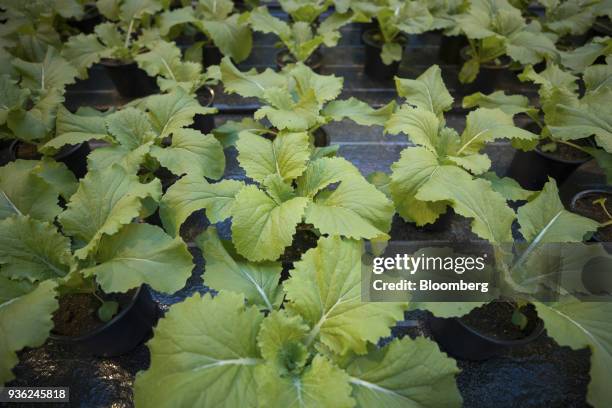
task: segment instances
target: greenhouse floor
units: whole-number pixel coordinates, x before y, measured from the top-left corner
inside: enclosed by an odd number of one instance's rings
[[[527,345],[514,348],[502,356],[479,362],[458,361],[462,371],[457,380],[466,407],[534,407],[585,407],[586,390],[589,380],[589,350],[574,351],[567,347],[560,347],[545,334],[538,340]],[[135,374],[148,366],[149,357],[147,348],[142,345],[132,352],[121,357],[104,359],[81,355],[50,340],[44,347],[21,352],[19,365],[14,369],[17,377],[10,386],[56,386],[71,385],[70,394],[74,405],[85,407],[132,407],[132,387]],[[354,163],[365,176],[374,171],[389,171],[389,166],[399,158],[399,153],[408,143],[404,136],[386,136],[380,127],[363,127],[346,121],[325,126],[333,144],[340,144],[339,155]],[[344,76],[344,97],[355,96],[375,106],[382,106],[395,96],[393,81],[377,82],[363,75],[363,48],[360,41],[361,26],[354,24],[345,28],[341,43],[331,52],[324,50],[323,73]],[[119,97],[101,67],[95,67],[89,80],[72,86],[67,95],[67,105],[71,110],[80,106],[92,106],[102,109],[121,105],[127,101]],[[399,76],[414,78],[432,64],[438,63],[437,55],[439,36],[428,34],[410,39]],[[455,216],[450,229],[444,233],[426,232],[395,217],[391,235],[393,240],[449,240],[462,241],[476,239],[469,229],[468,220]],[[234,95],[225,95],[219,87],[216,91],[215,107],[220,109],[214,120],[218,124],[252,115],[258,104]],[[198,248],[191,248],[197,265],[186,288],[171,296],[154,295],[162,310],[194,293],[207,291],[200,276],[206,264]],[[253,54],[245,63],[239,64],[242,70],[253,67],[260,69],[273,65],[276,50],[273,37],[256,35]],[[455,108],[446,115],[449,125],[460,130],[465,112],[460,107],[462,92],[457,80],[458,66],[442,66],[446,82],[455,98]],[[392,331],[394,335],[428,335],[426,312],[414,311],[406,315],[407,323],[402,323]],[[508,143],[498,142],[488,148],[497,173],[502,175],[512,159],[514,149]],[[592,165],[586,163],[568,184],[585,186],[601,178]],[[195,213],[183,228],[183,237],[189,241],[205,227],[204,215]],[[227,159],[226,177],[240,179],[245,177],[237,165],[235,152],[231,148],[226,151]],[[534,89],[524,84],[513,83],[504,88],[534,97]],[[229,225],[223,225],[219,230],[227,235]]]

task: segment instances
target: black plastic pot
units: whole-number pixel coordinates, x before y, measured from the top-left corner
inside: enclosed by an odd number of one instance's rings
[[[56,161],[64,163],[71,172],[78,178],[84,177],[87,172],[87,159],[88,155],[91,151],[89,144],[86,141],[78,145],[69,145],[62,147],[54,157]],[[9,161],[14,161],[18,159],[24,159],[35,160],[40,159],[43,155],[37,154],[33,157],[21,158],[23,157],[18,157],[17,150],[22,141],[14,140],[9,147]]]
[[[330,138],[328,134],[323,128],[319,127],[313,132],[312,137],[314,138],[313,142],[315,147],[325,147],[330,145]]]
[[[465,36],[461,35],[453,36],[448,36],[441,34],[441,37],[439,49],[439,57],[440,61],[446,64],[454,65],[458,65],[462,64],[464,60],[461,55],[461,50],[467,46],[468,42]]]
[[[154,78],[151,77],[134,62],[126,63],[117,60],[109,59],[104,59],[99,63],[104,66],[115,87],[121,96],[132,98],[143,97],[160,91]]]
[[[536,191],[541,189],[551,176],[556,180],[558,185],[563,184],[568,177],[582,164],[590,160],[590,156],[579,160],[566,160],[542,151],[538,148],[531,151],[526,151],[517,150],[509,167],[505,176],[512,178],[520,184],[523,188]]]
[[[429,326],[434,338],[442,350],[451,356],[458,359],[479,361],[488,359],[503,353],[512,347],[527,344],[537,339],[544,331],[544,323],[540,320],[536,325],[531,333],[526,337],[516,340],[504,340],[491,337],[478,332],[465,324],[458,318],[443,318],[431,317],[429,321]]]
[[[192,123],[191,128],[196,129],[206,134],[211,132],[215,128],[214,115],[204,115],[199,114],[195,115],[193,125]],[[201,106],[208,107],[212,107],[214,102],[215,96],[214,90],[211,88],[206,86],[201,88],[197,91],[197,98]]]
[[[609,17],[598,17],[594,23],[592,29],[595,33],[595,35],[600,36],[612,36],[612,22]]]
[[[286,66],[295,63],[297,61],[287,49],[283,49],[278,51],[276,55],[276,64],[278,69],[281,70]],[[312,53],[304,63],[306,65],[311,68],[314,72],[319,73],[321,69],[322,65],[323,56],[320,50],[317,49]]]
[[[149,289],[145,286],[141,286],[136,292],[131,303],[110,321],[88,334],[78,337],[70,337],[51,334],[50,338],[57,343],[64,344],[88,354],[101,357],[110,357],[122,355],[132,350],[148,338],[159,317],[159,310],[156,302],[152,299]]]
[[[506,57],[500,57],[500,63],[490,62],[484,63],[480,65],[479,73],[474,81],[470,83],[461,84],[461,90],[463,94],[471,94],[476,92],[480,92],[484,94],[488,94],[500,89],[507,88],[509,82],[512,80],[518,81],[516,74],[510,67],[510,59]],[[468,47],[465,47],[460,50],[461,62],[462,63],[468,60]]]
[[[223,57],[222,53],[217,47],[212,44],[206,44],[202,50],[202,59],[203,67],[206,68],[213,65],[219,65]]]
[[[374,79],[381,80],[385,80],[393,78],[397,74],[399,67],[399,61],[395,61],[389,65],[384,64],[381,57],[382,48],[383,44],[379,41],[376,40],[376,36],[381,34],[377,29],[371,29],[364,32],[362,36],[362,40],[365,46],[365,52],[364,71],[366,75]]]
[[[576,211],[577,207],[577,202],[582,199],[590,195],[601,195],[612,196],[612,186],[600,186],[602,187],[585,190],[578,193],[571,199],[570,206],[571,211],[573,212],[580,213]],[[591,238],[591,241],[596,242],[606,242],[599,232],[595,232]],[[609,199],[612,197],[608,197]]]
[[[84,16],[79,20],[75,19],[71,19],[67,20],[67,24],[79,31],[81,33],[88,34],[93,33],[96,26],[102,22],[102,17],[98,10],[95,6],[91,5],[85,5],[85,11]]]

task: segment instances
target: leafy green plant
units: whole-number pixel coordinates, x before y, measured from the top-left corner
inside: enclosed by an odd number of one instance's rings
[[[535,20],[527,23],[521,14],[520,10],[514,7],[506,0],[476,0],[471,2],[467,11],[456,17],[458,27],[467,37],[470,45],[466,51],[466,60],[459,74],[459,78],[462,83],[472,83],[478,75],[482,64],[492,64],[503,65],[502,58],[506,56],[512,61],[524,65],[538,63],[544,59],[556,61],[559,57],[555,44],[556,36],[543,33],[540,24]]]
[[[554,33],[561,38],[568,35],[581,35],[588,31],[592,26],[595,20],[597,12],[597,1],[571,0],[555,0],[553,1],[543,1],[539,2],[544,6],[544,16],[539,19],[544,29]],[[600,2],[605,4],[605,1]]]
[[[77,0],[38,0],[24,1],[2,0],[0,4],[1,9],[0,18],[3,22],[3,29],[0,35],[1,48],[5,49],[13,55],[28,62],[39,62],[43,60],[49,47],[60,49],[62,45],[62,36],[67,31],[65,21],[71,18],[80,18],[84,13],[84,8],[81,2]]]
[[[363,178],[356,167],[342,158],[321,157],[320,150],[313,149],[306,132],[280,131],[272,141],[248,131],[241,133],[236,144],[238,151],[238,160],[249,178],[255,181],[257,185],[246,185],[233,179],[211,184],[200,178],[184,177],[172,186],[163,197],[160,207],[160,215],[167,232],[177,233],[180,226],[192,212],[204,208],[209,219],[215,223],[232,216],[232,238],[238,252],[251,261],[276,260],[292,242],[297,229],[302,223],[316,234],[339,235],[358,239],[387,240],[393,213],[393,205],[385,196]]]
[[[145,284],[164,292],[175,292],[183,286],[193,267],[190,253],[181,239],[173,239],[159,227],[131,222],[135,218],[146,215],[162,196],[159,180],[142,185],[136,175],[128,174],[120,165],[113,165],[103,170],[91,170],[78,184],[66,179],[70,174],[52,161],[18,161],[0,168],[0,186],[3,198],[0,208],[0,317],[3,342],[0,342],[0,350],[5,357],[0,364],[0,381],[4,383],[13,377],[10,370],[17,361],[15,352],[26,346],[34,347],[43,343],[52,327],[51,316],[57,307],[55,297],[75,293],[86,293],[100,299],[100,310],[104,312],[111,308],[111,313],[101,317],[112,318],[113,304],[102,299],[101,293],[125,292]],[[64,212],[57,204],[57,195],[62,195],[68,203]]]
[[[430,30],[434,21],[433,17],[430,13],[427,5],[422,2],[412,1],[386,0],[378,9],[374,17],[378,24],[377,26],[379,34],[373,39],[382,44],[381,58],[384,64],[388,65],[396,61],[400,61],[402,58],[404,39],[404,34],[418,34]]]
[[[506,197],[513,200],[524,199],[531,194],[523,190],[511,179],[500,179],[490,171],[491,162],[488,156],[481,152],[486,144],[498,139],[508,139],[528,142],[537,139],[537,135],[514,126],[512,114],[499,109],[480,108],[469,113],[466,118],[466,126],[461,135],[444,123],[444,112],[450,109],[453,101],[442,80],[440,67],[433,65],[415,80],[396,78],[396,87],[399,95],[406,98],[406,102],[390,118],[385,127],[385,131],[392,134],[405,133],[414,145],[402,151],[400,159],[392,165],[389,189],[399,214],[408,221],[421,225],[432,223],[452,205],[456,213],[474,219],[471,230],[481,238],[496,242],[511,242],[512,211],[506,206]],[[497,223],[491,224],[485,220],[494,214]]]
[[[539,73],[534,70],[532,66],[528,66],[520,76],[522,80],[533,82],[539,86],[539,94],[540,110],[530,105],[526,97],[515,95],[506,95],[500,92],[489,95],[476,94],[466,97],[463,102],[464,107],[482,106],[497,107],[507,112],[515,113],[526,112],[540,128],[540,145],[543,150],[549,152],[557,150],[558,144],[565,144],[592,156],[606,173],[608,180],[612,180],[612,137],[610,121],[612,110],[607,102],[612,95],[610,80],[612,76],[612,67],[607,64],[593,65],[585,69],[583,77],[585,88],[584,96],[579,95],[577,77],[551,63]],[[523,144],[523,148],[534,148],[537,143]],[[594,135],[595,146],[586,140]]]
[[[605,57],[608,64],[610,64],[610,55],[612,55],[612,38],[608,37],[595,37],[588,43],[582,46],[573,49],[569,49],[564,51],[560,51],[561,58],[560,63],[563,67],[569,70],[575,74],[582,74],[587,68],[595,63],[598,58]]]
[[[137,406],[175,406],[179,404],[209,407],[259,406],[274,407],[298,406],[307,407],[370,407],[402,405],[409,400],[423,407],[442,407],[459,406],[462,401],[453,378],[458,371],[454,362],[441,353],[435,343],[427,339],[397,339],[380,348],[375,346],[380,337],[388,335],[390,326],[403,317],[404,303],[362,303],[360,299],[362,242],[333,237],[321,238],[317,247],[308,251],[292,272],[292,277],[279,286],[281,264],[273,262],[253,264],[235,255],[231,244],[220,240],[213,229],[204,233],[198,240],[208,260],[206,278],[209,284],[221,292],[214,297],[197,295],[173,307],[155,330],[154,338],[148,343],[152,357],[151,368],[138,374],[135,384],[135,401]],[[165,392],[160,392],[160,384],[165,384]]]
[[[88,156],[88,168],[100,170],[117,163],[124,167],[129,174],[139,174],[143,181],[151,180],[162,165],[176,176],[186,174],[217,179],[223,175],[225,161],[222,146],[212,135],[206,135],[195,129],[189,128],[197,114],[203,115],[214,113],[216,109],[201,106],[196,99],[179,87],[170,93],[150,96],[141,100],[136,104],[106,115],[101,114],[88,116],[73,114],[62,108],[58,116],[57,137],[45,145],[44,149],[53,151],[66,144],[75,144],[92,139],[106,140],[109,146],[96,149]]]
[[[162,92],[170,92],[180,87],[188,93],[193,94],[203,87],[217,85],[220,76],[218,67],[214,66],[210,67],[204,72],[200,63],[196,62],[183,60],[180,49],[174,43],[161,40],[157,40],[148,46],[148,50],[141,53],[134,57],[140,68],[146,71],[149,76],[157,78],[157,82],[159,87]]]
[[[152,28],[154,15],[162,9],[162,2],[155,0],[120,1],[98,2],[97,5],[100,12],[108,21],[102,23],[95,27],[93,34],[80,34],[70,37],[62,51],[64,57],[68,59],[79,71],[82,78],[86,78],[88,69],[94,64],[103,59],[113,59],[123,63],[130,63],[134,61],[135,56],[146,50],[148,45],[160,38],[159,31]]]
[[[223,55],[231,57],[235,62],[241,62],[249,56],[252,46],[252,35],[248,25],[248,14],[242,14],[234,12],[234,3],[230,0],[198,0],[193,7],[189,6],[163,12],[159,17],[159,29],[162,37],[172,39],[187,31],[187,25],[193,28],[206,36],[206,41],[198,41],[190,47],[189,54],[201,49],[206,43],[212,43],[221,51]]]
[[[0,98],[4,102],[0,110],[0,139],[15,139],[35,145],[43,144],[53,138],[57,111],[64,100],[65,86],[74,82],[78,72],[53,48],[49,47],[42,62],[30,62],[17,58],[11,58],[11,73],[0,75]]]
[[[605,301],[581,300],[575,296],[581,293],[587,293],[579,276],[586,261],[594,258],[611,260],[610,256],[600,244],[592,245],[581,244],[584,238],[601,226],[598,222],[567,211],[559,198],[556,182],[551,179],[541,191],[530,197],[529,202],[521,206],[516,213],[508,209],[512,215],[512,222],[516,218],[522,240],[514,245],[515,252],[509,251],[510,247],[502,241],[489,239],[496,254],[496,266],[502,274],[501,298],[514,301],[519,306],[532,302],[544,323],[548,334],[560,344],[576,349],[589,348],[591,352],[590,383],[588,388],[587,401],[594,406],[607,406],[612,402],[607,383],[611,373],[608,361],[612,361],[612,338],[609,333],[610,321],[607,316],[612,312],[611,304]],[[411,308],[429,310],[439,317],[460,317],[483,303],[451,303],[423,302],[410,304]],[[557,292],[557,300],[549,302],[542,301],[536,294],[540,287],[557,288],[551,281],[550,276],[558,276],[562,289]],[[504,221],[497,214],[489,213],[480,218],[488,225],[499,225]],[[456,200],[452,193],[440,195],[449,200]],[[571,247],[562,244],[572,243]]]
[[[259,7],[251,11],[249,21],[253,30],[264,33],[271,33],[279,37],[281,43],[288,51],[294,60],[298,62],[307,62],[310,56],[322,45],[329,47],[335,46],[340,38],[340,28],[351,21],[352,13],[339,14],[334,13],[325,18],[321,23],[315,26],[313,22],[318,16],[318,8],[310,2],[304,3],[304,7],[296,7],[294,21],[289,23],[271,15],[265,6]],[[285,5],[290,4],[303,4],[300,2],[285,2]],[[310,10],[308,12],[302,11],[306,9]],[[306,22],[302,19],[311,20]]]
[[[260,125],[253,128],[253,121],[246,121],[241,124],[232,123],[233,133],[243,130],[249,130],[259,134],[274,133],[278,130],[306,131],[312,134],[319,127],[332,121],[348,118],[359,124],[367,126],[384,124],[395,107],[395,103],[391,102],[380,109],[374,109],[365,103],[355,98],[343,100],[335,100],[342,90],[343,79],[332,75],[319,75],[303,64],[299,63],[287,67],[278,73],[268,69],[258,74],[255,70],[241,72],[226,57],[221,64],[221,77],[226,93],[237,93],[242,96],[256,98],[264,105],[254,113],[255,120],[267,119],[275,129],[270,129]]]

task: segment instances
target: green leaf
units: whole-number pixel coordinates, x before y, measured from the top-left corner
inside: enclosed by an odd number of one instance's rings
[[[612,333],[609,316],[612,312],[612,304],[605,302],[582,302],[572,296],[567,296],[552,304],[535,303],[536,307],[539,316],[544,320],[547,332],[553,338],[562,346],[569,346],[575,349],[590,348],[591,352],[590,382],[588,387],[587,400],[591,405],[598,407],[609,406],[612,402],[612,396],[609,391],[609,379],[612,372]]]
[[[95,116],[79,114],[78,112],[74,114],[70,112],[62,106],[60,106],[57,113],[56,128],[56,136],[41,147],[40,150],[44,153],[50,155],[55,154],[62,147],[66,145],[77,145],[84,142],[95,139],[104,140],[109,140],[109,138],[104,118],[100,116]]]
[[[5,384],[16,377],[11,369],[19,362],[16,352],[26,347],[37,347],[43,345],[53,326],[52,315],[58,306],[55,289],[57,284],[51,281],[47,281],[40,284],[36,289],[29,293],[12,299],[0,304],[0,384]]]
[[[198,21],[195,15],[193,7],[187,6],[185,7],[178,8],[171,10],[167,10],[163,12],[159,15],[159,24],[160,34],[165,37],[167,36],[172,28],[179,25],[183,25],[187,23],[194,23]]]
[[[347,374],[322,355],[316,355],[311,363],[300,375],[288,376],[283,376],[272,366],[268,364],[258,367],[256,371],[258,388],[259,401],[262,406],[273,407],[312,408],[322,407],[347,408],[354,406],[354,401],[350,395],[351,391]]]
[[[287,23],[282,20],[271,15],[268,11],[267,7],[262,6],[251,11],[249,21],[253,30],[267,34],[268,33],[272,33],[281,38],[287,38],[291,36],[291,29]]]
[[[210,108],[201,106],[195,97],[188,94],[180,88],[168,94],[156,95],[148,97],[146,101],[146,107],[149,113],[150,122],[159,138],[163,138],[168,136],[178,129],[185,127],[193,123],[194,115],[199,114],[204,115],[216,112],[216,108]]]
[[[106,235],[101,238],[96,252],[93,258],[97,265],[82,270],[84,277],[95,276],[97,282],[105,293],[122,292],[147,284],[157,291],[168,293],[174,293],[183,287],[186,281],[191,275],[193,267],[192,257],[183,241],[179,238],[172,239],[159,227],[147,224],[131,224],[125,226],[112,236]]]
[[[276,311],[272,311],[269,315],[263,322],[258,337],[258,345],[261,351],[263,357],[271,368],[275,368],[278,373],[283,376],[300,373],[306,364],[309,354],[304,343],[308,333],[309,328],[299,315],[290,315],[283,309]]]
[[[430,111],[439,117],[446,111],[452,107],[453,100],[444,83],[441,74],[441,70],[437,65],[433,65],[415,79],[403,79],[395,76],[395,85],[399,96],[405,98],[408,103],[416,107]]]
[[[470,155],[460,156],[447,156],[447,159],[459,166],[467,170],[471,173],[475,175],[479,175],[489,170],[491,166],[491,161],[487,155],[475,153]]]
[[[313,224],[322,234],[339,235],[357,239],[386,239],[391,226],[391,221],[395,211],[392,202],[382,193],[360,176],[350,176],[342,179],[338,187],[327,194],[322,194],[306,207],[305,222]]]
[[[371,126],[375,125],[384,126],[395,109],[396,105],[395,101],[391,101],[386,105],[378,109],[374,109],[368,104],[353,97],[345,100],[337,100],[329,102],[322,111],[322,115],[330,117],[333,121],[340,121],[346,118],[350,119],[360,125],[367,126]]]
[[[252,97],[263,98],[266,90],[284,86],[286,81],[283,75],[277,73],[270,69],[267,69],[261,73],[257,73],[254,69],[246,72],[242,72],[238,70],[228,57],[224,57],[220,65],[222,77],[222,81],[226,92],[231,93],[236,93],[244,97]]]
[[[278,283],[282,268],[281,264],[276,262],[252,263],[238,255],[229,242],[221,241],[218,236],[215,228],[210,228],[197,238],[198,245],[206,256],[206,268],[204,277],[206,285],[218,291],[230,291],[238,293],[244,296],[248,304],[252,304],[264,309],[271,311],[276,309],[282,300],[281,289]]]
[[[483,148],[486,143],[499,139],[537,140],[539,136],[521,128],[515,127],[511,116],[498,109],[480,108],[469,113],[466,120],[466,127],[461,136],[461,143],[456,155],[473,153],[477,153]]]
[[[67,201],[77,189],[78,185],[77,179],[64,163],[48,158],[44,158],[38,162],[34,168],[34,172],[47,182],[49,185],[57,191],[59,195]]]
[[[424,147],[431,152],[435,152],[439,144],[439,138],[440,120],[434,113],[419,107],[414,108],[408,105],[402,105],[391,117],[385,126],[386,133],[397,134],[402,133],[406,134],[413,143]]]
[[[446,202],[431,202],[419,200],[415,197],[420,188],[434,176],[440,167],[437,157],[430,151],[422,147],[412,147],[402,151],[400,159],[391,166],[392,171],[391,176],[390,191],[398,213],[407,221],[415,222],[419,226],[434,222],[438,217],[446,211]]]
[[[215,128],[212,132],[217,139],[221,142],[224,148],[235,145],[240,133],[244,131],[259,134],[263,134],[268,133],[268,128],[259,122],[249,117],[245,117],[239,122],[230,120]]]
[[[119,307],[119,303],[115,301],[104,301],[102,305],[98,308],[97,313],[98,318],[103,322],[108,322],[117,314]]]
[[[174,235],[178,234],[180,227],[187,218],[194,212],[204,208],[208,219],[213,223],[221,222],[231,216],[236,194],[244,187],[244,183],[234,180],[225,180],[212,184],[208,183],[205,179],[187,175],[179,180],[170,187],[161,199],[159,212],[164,227],[169,234]]]
[[[222,292],[214,298],[197,294],[181,303],[174,305],[159,322],[148,345],[151,355],[151,364],[148,370],[137,375],[135,383],[135,402],[137,406],[174,407],[178,405],[228,408],[257,406],[255,378],[255,368],[260,362],[256,339],[263,316],[254,306],[246,307],[242,295]]]
[[[612,155],[609,153],[600,149],[584,147],[583,149],[587,151],[594,158],[598,165],[603,171],[606,177],[608,184],[612,184]]]
[[[304,172],[311,153],[308,134],[304,132],[298,133],[278,133],[272,142],[261,136],[248,132],[242,132],[236,144],[238,151],[238,159],[242,168],[246,171],[247,176],[261,183],[268,175],[277,174],[284,180],[289,181],[298,177]]]
[[[1,274],[11,279],[21,279],[36,282],[54,278],[61,278],[67,275],[74,263],[72,257],[69,238],[62,236],[52,224],[35,220],[27,216],[15,216],[0,221],[0,265],[2,265]]]
[[[523,189],[514,179],[507,177],[499,177],[493,172],[486,172],[481,177],[489,181],[494,191],[495,191],[502,195],[507,201],[514,201],[529,200],[535,193],[535,192]]]
[[[154,0],[124,0],[119,8],[119,18],[124,22],[129,22],[134,19],[141,19],[148,15],[153,15],[162,8],[161,2]]]
[[[608,152],[612,154],[612,120],[610,115],[612,115],[612,107],[608,104],[603,102],[612,97],[612,90],[608,90],[602,99],[602,104],[584,104],[578,107],[572,107],[564,105],[558,105],[556,108],[556,114],[548,121],[548,127],[553,137],[563,140],[569,140],[580,139],[595,135],[595,139],[598,145]]]
[[[467,172],[456,167],[448,166],[441,166],[429,180],[421,186],[416,195],[416,199],[426,201],[449,201],[457,214],[473,219],[471,226],[472,231],[480,237],[495,243],[505,243],[512,242],[511,227],[515,217],[513,212],[508,206],[505,199],[498,193],[492,190],[490,182],[480,179],[475,179]]]
[[[509,37],[506,47],[506,52],[509,57],[522,64],[536,64],[544,59],[549,60],[559,60],[559,54],[553,41],[540,32],[532,32],[524,30]]]
[[[196,177],[207,177],[211,179],[218,179],[222,177],[225,169],[225,157],[221,143],[211,134],[203,134],[199,131],[194,129],[177,129],[172,136],[172,144],[168,147],[163,148],[158,146],[152,146],[151,151],[151,155],[159,161],[161,165],[169,170],[174,174],[178,176],[185,174],[192,175]]]
[[[0,98],[3,102],[0,108],[0,124],[4,125],[10,112],[14,110],[21,110],[29,94],[28,90],[22,88],[17,85],[17,81],[11,79],[9,75],[0,75]]]
[[[110,167],[115,164],[119,165],[125,169],[126,173],[135,174],[140,170],[142,164],[149,153],[153,142],[148,142],[143,145],[138,147],[133,150],[120,145],[97,148],[90,153],[87,160],[88,171],[97,170],[101,171]]]
[[[204,28],[211,38],[213,42],[220,50],[223,55],[231,57],[235,62],[242,62],[248,57],[251,51],[253,41],[251,31],[248,26],[240,20],[240,14],[234,14],[222,21],[207,20],[202,22]]]
[[[288,300],[287,309],[300,314],[311,328],[304,344],[309,345],[317,339],[335,353],[342,354],[351,351],[362,354],[367,351],[366,347],[368,343],[376,343],[381,337],[389,334],[390,328],[398,320],[402,319],[406,305],[398,303],[370,303],[361,301],[361,265],[362,245],[361,241],[349,241],[336,236],[319,238],[317,247],[310,250],[303,255],[302,260],[296,263],[292,276],[284,285]]]
[[[131,150],[135,149],[144,144],[153,140],[152,127],[146,114],[140,110],[132,107],[128,107],[112,114],[107,117],[105,123],[108,131],[119,144]]]
[[[586,68],[593,64],[601,55],[609,55],[612,51],[612,40],[608,37],[596,37],[589,43],[568,52],[561,52],[561,65],[568,68],[573,72],[578,73],[584,72]]]
[[[403,48],[401,44],[394,42],[385,42],[382,47],[381,56],[382,61],[385,65],[389,65],[394,62],[402,60]]]
[[[570,212],[565,209],[559,197],[555,179],[549,179],[540,193],[528,203],[519,208],[517,213],[521,233],[528,242],[537,243],[581,242],[587,233],[597,230],[599,223],[591,219]]]
[[[232,211],[233,220],[232,225],[232,238],[238,252],[250,260],[255,262],[263,260],[276,260],[283,252],[285,247],[291,245],[296,226],[302,219],[304,212],[309,200],[303,197],[297,197],[279,204],[255,186],[246,186],[237,194]]]
[[[296,190],[298,195],[313,198],[319,192],[331,184],[339,182],[348,177],[361,175],[358,169],[350,162],[343,158],[337,157],[330,158],[325,157],[310,162],[302,175],[296,180],[297,188]]]
[[[491,109],[498,108],[508,115],[514,115],[520,113],[529,112],[534,109],[530,107],[529,100],[526,96],[520,95],[506,95],[504,91],[496,91],[488,95],[478,92],[464,97],[462,104],[463,108],[483,107]]]
[[[43,91],[48,90],[53,88],[63,90],[66,85],[74,83],[78,73],[77,71],[70,63],[60,56],[58,51],[49,46],[44,58],[41,62],[29,62],[19,59],[14,59],[12,63],[17,72],[21,75],[21,86],[34,90]]]
[[[356,357],[346,366],[357,407],[392,407],[396,408],[412,406],[436,408],[443,407],[456,407],[462,405],[462,399],[456,383],[455,377],[459,372],[456,362],[440,351],[436,343],[428,339],[421,337],[410,339],[405,337],[401,339],[396,339],[383,348],[372,351],[365,356]]]
[[[112,236],[120,230],[123,225],[128,224],[139,214],[142,207],[142,200],[149,197],[157,202],[161,195],[161,185],[157,179],[148,184],[141,184],[136,175],[128,174],[120,165],[114,165],[103,170],[94,170],[89,172],[80,182],[78,190],[71,198],[67,210],[62,213],[59,218],[65,232],[73,237],[84,246],[76,251],[75,255],[81,259],[85,258],[98,247],[98,243],[104,235]]]
[[[96,34],[86,34],[80,33],[69,38],[62,50],[62,56],[66,58],[78,71],[80,78],[87,78],[87,73],[88,69],[103,58],[110,58],[114,52],[114,48],[109,48],[100,42]]]
[[[17,160],[6,165],[0,168],[0,220],[17,215],[28,215],[33,218],[52,222],[61,211],[58,202],[59,191],[48,183],[43,178],[36,170],[34,166],[38,164],[38,161]]]
[[[140,68],[147,72],[148,75],[152,77],[159,75],[166,77],[174,77],[175,75],[173,69],[176,65],[181,63],[181,51],[175,43],[159,40],[148,46],[148,50],[137,55],[134,58]]]

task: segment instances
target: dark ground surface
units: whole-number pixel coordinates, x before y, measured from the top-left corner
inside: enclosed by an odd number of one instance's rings
[[[510,350],[503,355],[483,362],[458,361],[462,371],[457,380],[464,399],[464,406],[474,408],[494,407],[499,408],[586,407],[585,397],[589,376],[589,350],[576,351],[556,345],[552,339],[544,335],[533,343]],[[132,407],[132,386],[135,373],[148,367],[148,350],[142,345],[129,354],[116,358],[101,359],[82,355],[66,347],[49,341],[44,347],[21,352],[21,363],[14,369],[17,377],[12,386],[71,386],[71,406],[88,407]],[[399,158],[399,153],[408,143],[404,136],[384,136],[380,127],[365,128],[346,121],[325,126],[333,142],[340,145],[339,154],[351,161],[366,175],[373,171],[389,171],[389,166]],[[378,82],[363,75],[363,49],[360,42],[361,26],[352,25],[345,28],[340,45],[332,50],[324,50],[324,73],[334,73],[345,78],[344,97],[355,96],[375,106],[383,105],[396,96],[392,81]],[[72,87],[66,98],[70,108],[87,105],[102,108],[121,105],[127,101],[118,96],[101,67],[94,67],[90,80]],[[437,60],[437,53],[440,36],[429,34],[411,38],[400,72],[400,76],[414,78]],[[450,228],[442,233],[420,230],[396,217],[391,234],[394,240],[474,240],[467,220],[454,216]],[[215,104],[221,113],[215,117],[217,126],[229,119],[237,119],[253,113],[257,103],[232,95],[224,95],[219,87]],[[196,292],[206,292],[200,276],[205,266],[199,250],[193,249],[195,267],[193,276],[183,290],[171,296],[154,294],[162,310]],[[239,66],[243,68],[273,66],[275,51],[273,37],[257,35],[252,58]],[[459,108],[462,91],[456,80],[457,66],[442,66],[447,84],[456,100],[456,108],[447,114],[447,122],[460,131],[464,125],[464,112]],[[426,312],[415,311],[407,314],[406,321],[393,331],[395,335],[429,335]],[[497,173],[503,174],[513,157],[513,149],[508,143],[498,142],[487,148]],[[575,182],[565,189],[570,191],[596,183],[599,177],[594,166],[589,163],[577,172]],[[182,231],[186,239],[193,238],[207,224],[200,213],[190,218]],[[237,167],[235,152],[228,150],[226,177],[243,178],[242,171]],[[514,93],[525,93],[532,97],[536,94],[529,86],[512,81],[499,86]],[[221,233],[227,235],[229,229],[227,224],[220,226]]]

